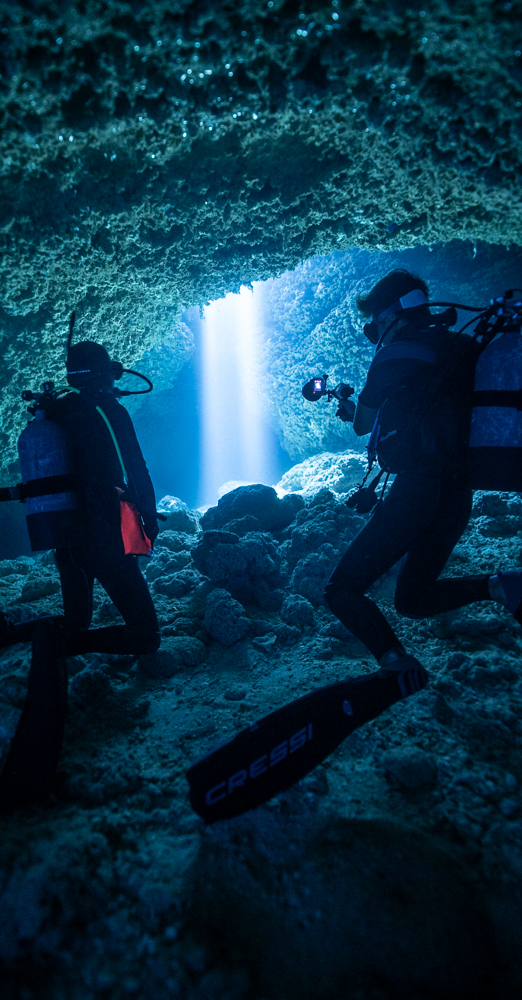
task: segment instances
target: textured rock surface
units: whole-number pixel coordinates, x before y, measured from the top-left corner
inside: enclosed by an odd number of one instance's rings
[[[304,507],[303,499],[291,494],[279,500],[274,488],[260,484],[254,484],[246,487],[239,487],[225,494],[218,502],[217,507],[210,508],[201,518],[200,524],[204,531],[228,527],[234,532],[233,524],[237,524],[242,535],[249,530],[276,532],[283,530],[293,521],[298,510]]]
[[[481,1000],[518,1000],[522,983],[519,901],[522,890],[522,630],[505,610],[492,602],[417,623],[396,617],[392,601],[394,570],[372,590],[406,647],[430,670],[431,686],[362,728],[292,790],[245,817],[204,830],[189,808],[184,773],[192,761],[277,707],[321,685],[371,672],[376,664],[325,607],[296,593],[296,571],[334,560],[363,520],[343,506],[343,494],[310,488],[325,474],[321,456],[288,472],[300,481],[305,503],[283,533],[159,532],[157,554],[146,571],[154,583],[172,577],[171,560],[181,558],[198,583],[183,597],[155,594],[163,647],[150,657],[84,656],[69,659],[69,717],[59,775],[50,803],[0,820],[0,960],[3,995],[34,999],[152,996],[157,1000],[294,1000],[294,996],[345,1000],[347,987],[360,1000],[413,1000],[471,995]],[[476,493],[472,519],[447,568],[450,576],[520,565],[521,498],[514,494]],[[3,605],[12,619],[61,611],[57,592],[20,604],[26,582],[58,578],[48,555],[0,563]],[[4,757],[22,709],[29,665],[29,648],[20,645],[0,652],[0,755]],[[250,590],[241,603],[230,595],[241,547],[253,544],[279,562],[278,587],[268,585],[262,601],[263,562],[250,562]],[[219,538],[219,574],[230,572],[225,588],[200,575],[191,558],[202,547],[210,569]],[[94,626],[118,620],[106,595],[96,586]],[[271,608],[263,601],[278,592]]]
[[[203,625],[210,635],[224,645],[229,646],[245,637],[249,630],[249,622],[245,614],[243,607],[238,601],[234,600],[226,590],[216,589],[207,596],[205,615]]]
[[[173,336],[179,309],[289,268],[311,255],[354,246],[389,249],[462,237],[506,244],[520,241],[519,199],[522,20],[519,3],[434,4],[429,9],[359,0],[334,6],[310,3],[301,10],[288,0],[224,5],[148,0],[140,5],[93,0],[56,6],[45,0],[36,7],[13,2],[2,11],[0,34],[0,105],[4,123],[0,150],[3,364],[2,387],[11,386],[2,427],[2,451],[16,434],[12,403],[25,384],[61,373],[67,312],[76,304],[80,333],[95,333],[127,363],[134,361],[156,340],[167,340],[173,370],[180,367],[191,348],[189,331],[181,326]]]

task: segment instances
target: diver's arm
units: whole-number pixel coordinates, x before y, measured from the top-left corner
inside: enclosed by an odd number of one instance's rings
[[[353,423],[353,429],[357,436],[364,436],[372,430],[378,410],[365,406],[359,399],[357,403]]]

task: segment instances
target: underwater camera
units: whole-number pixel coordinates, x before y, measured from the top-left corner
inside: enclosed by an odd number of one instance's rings
[[[307,401],[314,402],[326,395],[328,403],[334,398],[339,404],[336,414],[343,422],[352,422],[355,410],[355,404],[350,398],[355,391],[354,387],[342,382],[336,385],[334,389],[328,389],[327,382],[329,377],[327,373],[322,376],[311,378],[302,388],[302,394]]]

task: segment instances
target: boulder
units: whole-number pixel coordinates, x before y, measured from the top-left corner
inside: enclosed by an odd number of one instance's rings
[[[288,625],[300,628],[314,624],[314,609],[312,604],[306,599],[298,594],[292,594],[287,597],[284,602],[280,612],[283,622]]]
[[[415,790],[425,786],[434,785],[437,779],[437,764],[432,756],[417,748],[411,748],[388,754],[383,760],[386,772],[390,775],[404,788],[410,790]]]
[[[23,602],[32,602],[56,593],[60,590],[60,582],[56,577],[48,575],[43,575],[39,576],[33,576],[29,577],[22,590],[20,600]]]
[[[12,574],[22,575],[26,575],[35,567],[35,561],[33,558],[26,556],[20,556],[15,559],[0,560],[0,577],[8,576]]]
[[[277,546],[269,535],[256,532],[249,533],[240,539],[237,534],[225,531],[205,531],[202,539],[192,552],[193,561],[199,571],[216,583],[220,583],[236,597],[242,601],[256,600],[256,593],[262,581],[276,589],[279,578],[280,558]]]
[[[291,577],[291,585],[294,592],[303,596],[315,606],[322,604],[325,585],[338,562],[341,553],[330,544],[326,543],[320,546],[318,552],[313,552],[298,562]]]
[[[206,531],[220,528],[248,517],[256,518],[261,531],[279,532],[293,521],[297,512],[304,507],[304,500],[296,494],[289,494],[280,501],[274,488],[259,484],[239,487],[225,494],[219,501],[217,507],[210,508],[201,519],[201,527]]]
[[[198,638],[187,636],[163,638],[161,648],[155,652],[141,656],[139,660],[139,666],[147,675],[153,678],[166,678],[174,675],[184,668],[196,666],[203,662],[207,654],[207,648]]]
[[[200,574],[192,568],[187,568],[169,575],[159,577],[154,581],[153,586],[154,591],[161,595],[174,598],[181,598],[192,592],[200,582]]]
[[[217,589],[208,594],[203,625],[209,634],[225,646],[229,646],[245,638],[249,630],[249,622],[240,603],[232,598],[229,592],[223,589]]]
[[[167,520],[163,522],[159,521],[159,527],[160,533],[167,531],[183,532],[189,534],[193,534],[197,533],[199,525],[199,521],[197,513],[189,509],[187,505],[177,497],[165,496],[160,502],[157,509],[162,513],[167,515]]]

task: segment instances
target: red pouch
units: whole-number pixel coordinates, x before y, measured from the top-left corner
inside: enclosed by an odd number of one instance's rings
[[[146,536],[138,509],[133,503],[125,500],[120,500],[120,514],[122,538],[124,546],[125,554],[151,556],[152,554],[152,547],[150,539]]]

